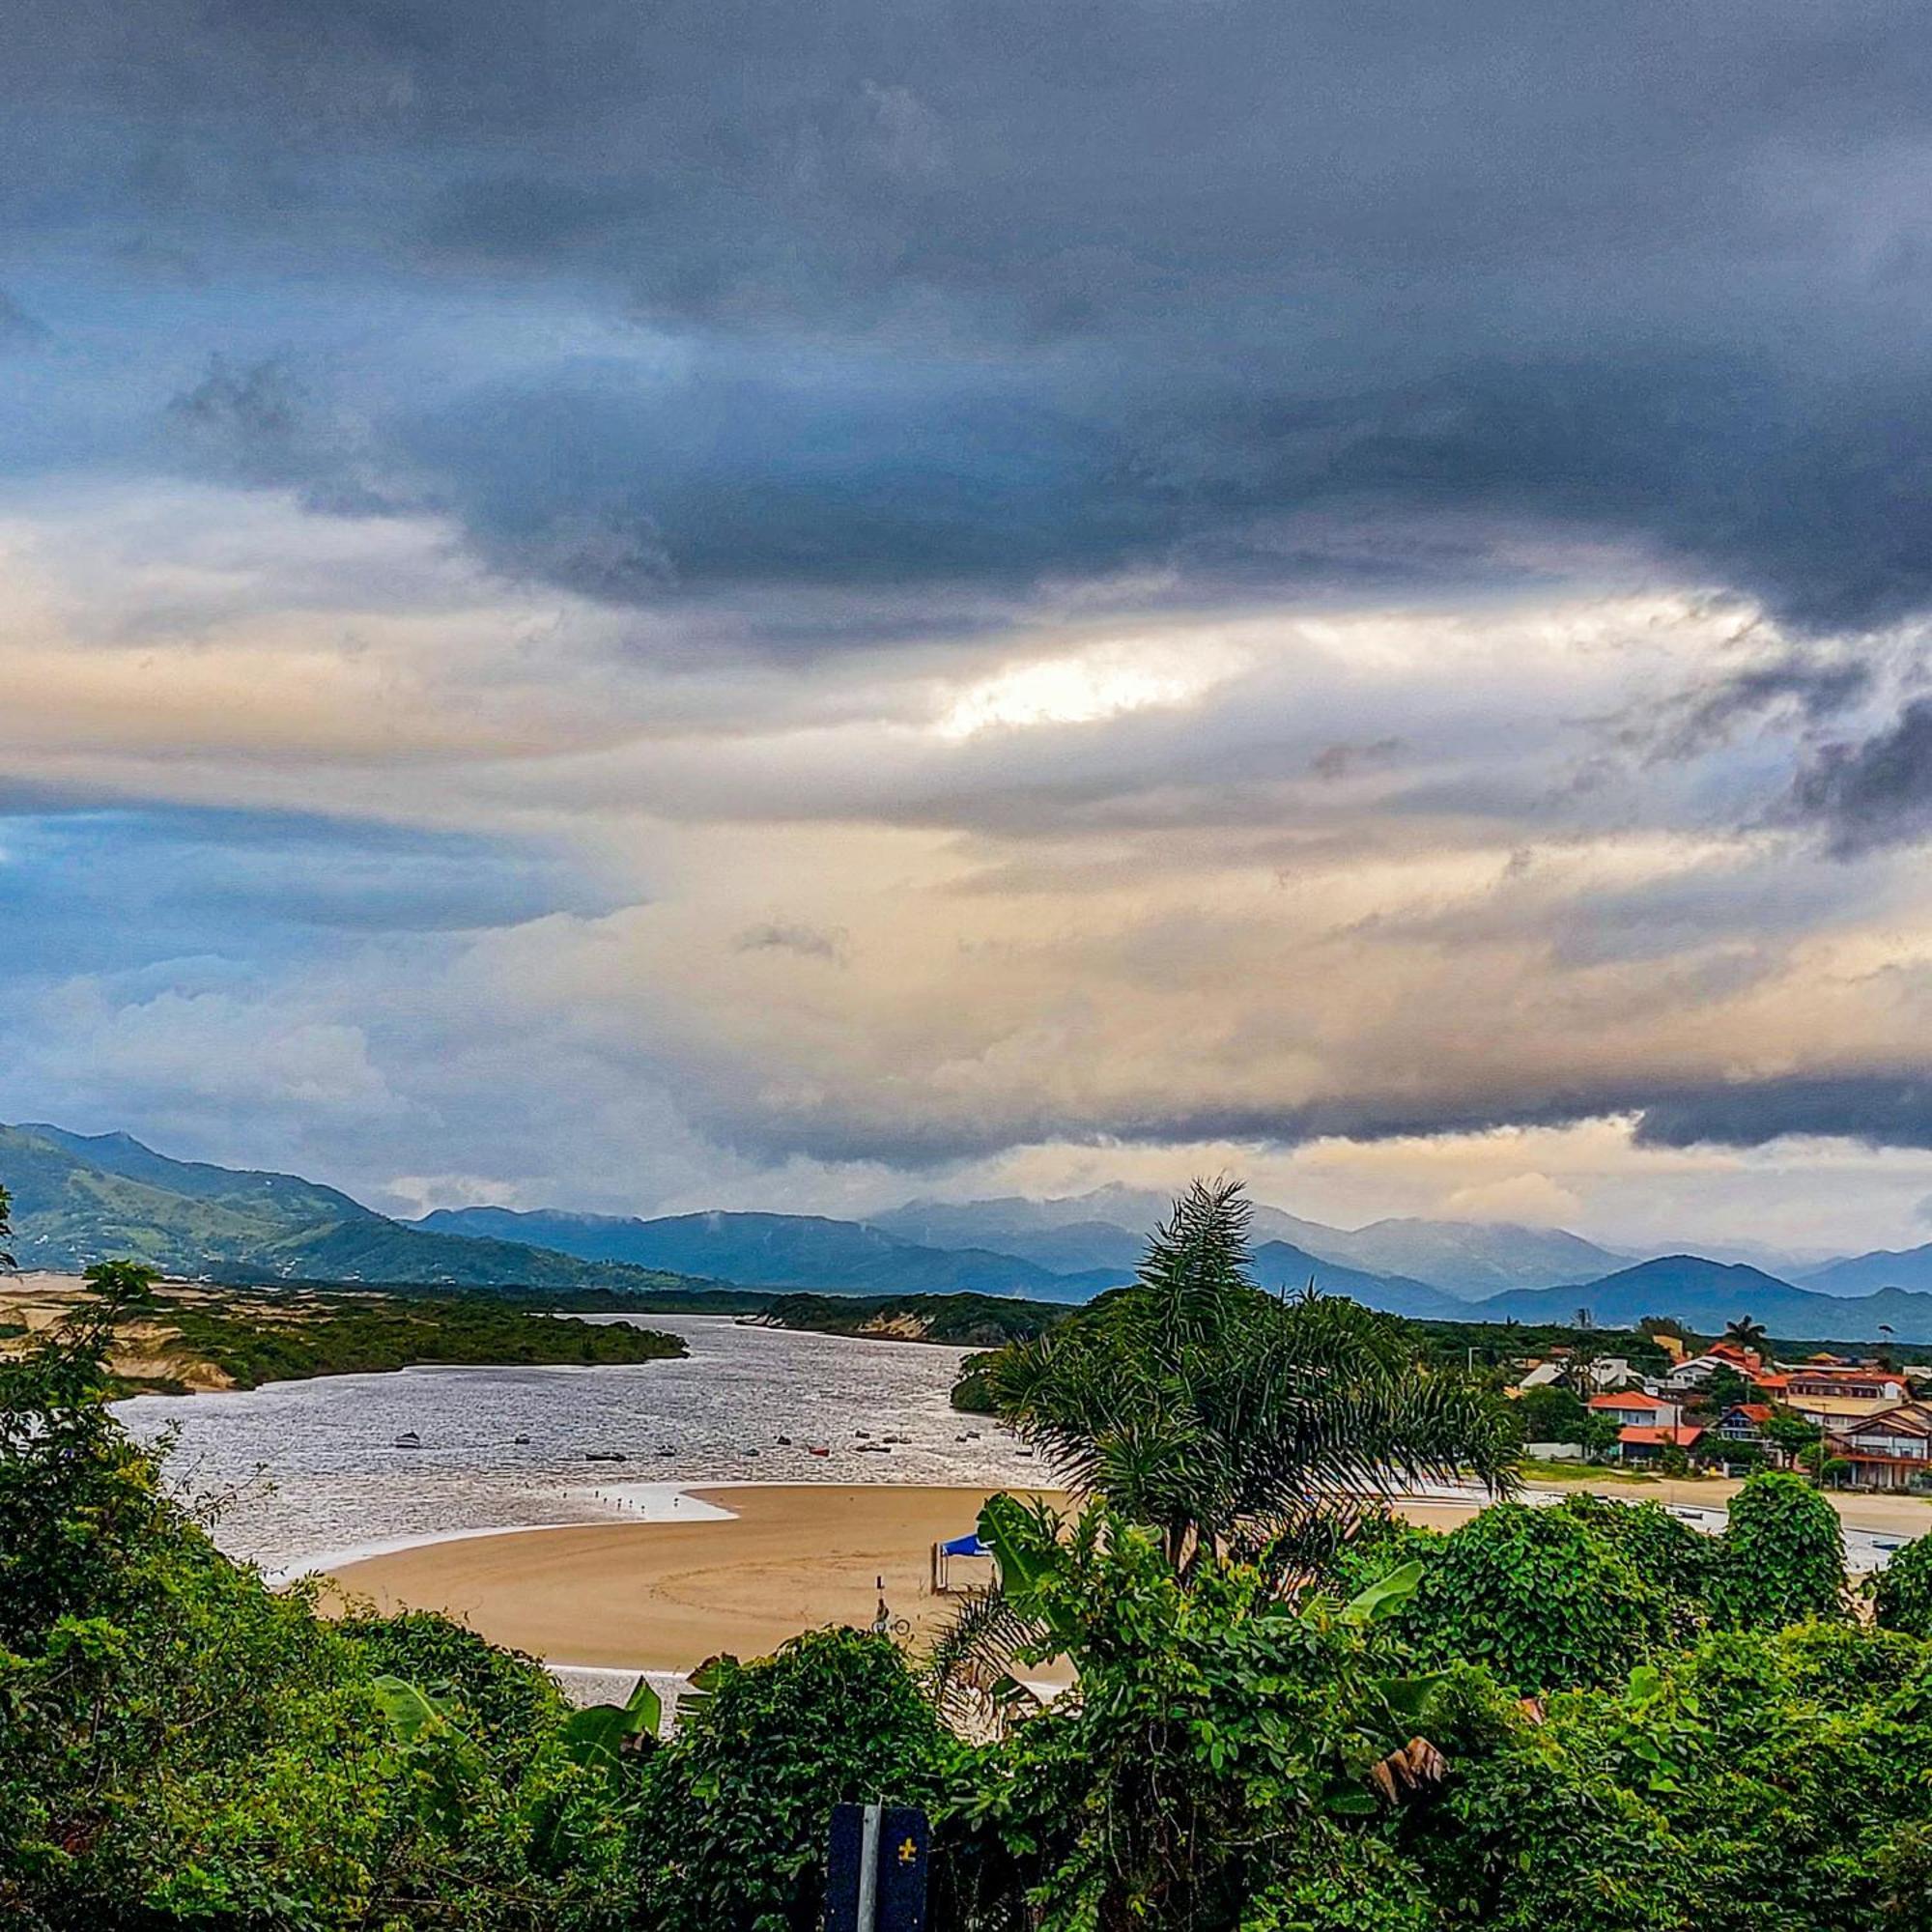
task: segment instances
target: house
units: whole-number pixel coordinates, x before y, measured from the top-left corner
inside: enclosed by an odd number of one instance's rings
[[[1631,1425],[1620,1429],[1618,1440],[1619,1460],[1628,1463],[1639,1463],[1656,1460],[1672,1446],[1690,1453],[1705,1436],[1707,1432],[1700,1426],[1675,1424],[1666,1426],[1647,1425]]]
[[[1676,1428],[1683,1420],[1682,1405],[1664,1397],[1634,1391],[1590,1397],[1587,1406],[1593,1414],[1601,1416],[1620,1427]]]
[[[1787,1372],[1787,1399],[1831,1396],[1893,1404],[1904,1401],[1910,1392],[1903,1374],[1871,1367],[1804,1365]]]
[[[1598,1390],[1613,1387],[1635,1379],[1635,1373],[1628,1359],[1621,1357],[1598,1357],[1583,1365],[1583,1372]],[[1523,1390],[1552,1385],[1566,1378],[1577,1365],[1572,1361],[1559,1359],[1535,1362],[1524,1372],[1517,1385]]]
[[[1717,1421],[1714,1434],[1727,1443],[1761,1445],[1763,1441],[1763,1426],[1776,1412],[1772,1405],[1765,1403],[1744,1403],[1730,1406]]]
[[[1897,1406],[1897,1399],[1830,1395],[1786,1396],[1783,1403],[1789,1412],[1829,1432],[1839,1430],[1851,1423],[1867,1419]]]
[[[1906,1403],[1827,1432],[1827,1455],[1851,1463],[1850,1485],[1861,1489],[1901,1490],[1932,1484],[1932,1407],[1917,1403]]]
[[[1765,1367],[1763,1359],[1755,1350],[1746,1350],[1728,1342],[1718,1342],[1703,1353],[1686,1359],[1676,1364],[1664,1378],[1664,1385],[1673,1390],[1689,1390],[1702,1385],[1720,1368],[1727,1368],[1747,1379],[1755,1379]]]

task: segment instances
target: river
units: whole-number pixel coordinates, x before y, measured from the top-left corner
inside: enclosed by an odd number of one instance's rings
[[[140,1440],[167,1443],[170,1481],[213,1507],[215,1538],[229,1551],[279,1574],[350,1550],[480,1528],[611,1519],[625,1514],[612,1490],[619,1483],[706,1481],[1013,1483],[1038,1480],[1038,1466],[988,1420],[955,1415],[947,1399],[963,1350],[738,1325],[731,1318],[651,1316],[643,1323],[686,1338],[686,1359],[597,1368],[425,1368],[271,1384],[253,1391],[129,1399],[116,1409]],[[858,1431],[906,1436],[886,1455],[860,1451]],[[623,1465],[586,1463],[589,1451],[619,1452]],[[400,1449],[397,1438],[412,1431],[422,1446]],[[809,1456],[807,1443],[826,1444],[829,1456]]]

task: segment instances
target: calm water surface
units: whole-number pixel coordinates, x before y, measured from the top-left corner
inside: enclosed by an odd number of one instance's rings
[[[130,1399],[117,1410],[141,1439],[174,1438],[168,1465],[175,1484],[192,1493],[227,1496],[215,1532],[228,1550],[278,1570],[378,1542],[486,1527],[609,1519],[620,1512],[591,1492],[617,1482],[733,1480],[925,1483],[1038,1481],[1040,1470],[987,1420],[956,1416],[947,1398],[962,1350],[740,1326],[726,1318],[652,1316],[642,1324],[683,1335],[691,1350],[686,1360],[594,1368],[434,1368],[277,1384],[250,1392]],[[857,1452],[859,1429],[909,1436],[887,1456]],[[624,1465],[586,1463],[588,1450],[622,1451]],[[412,1430],[423,1446],[399,1450],[396,1437]],[[806,1442],[829,1444],[829,1458],[808,1457]]]

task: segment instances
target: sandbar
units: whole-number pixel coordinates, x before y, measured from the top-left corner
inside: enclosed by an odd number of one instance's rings
[[[864,1628],[873,1622],[882,1577],[887,1605],[915,1645],[946,1625],[958,1602],[930,1589],[930,1546],[971,1531],[990,1489],[881,1485],[694,1486],[689,1494],[733,1512],[730,1520],[578,1524],[430,1544],[340,1564],[328,1573],[331,1601],[365,1597],[383,1610],[430,1607],[457,1618],[491,1639],[557,1663],[685,1672],[718,1653],[763,1657],[799,1632],[835,1623]],[[1472,1513],[1467,1505],[1415,1505],[1416,1519],[1445,1529]],[[952,1580],[963,1587],[988,1579],[988,1562],[956,1559]]]

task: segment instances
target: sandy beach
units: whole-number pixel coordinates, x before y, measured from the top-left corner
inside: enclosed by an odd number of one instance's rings
[[[430,1544],[339,1565],[328,1573],[334,1592],[371,1599],[382,1608],[423,1607],[444,1610],[495,1640],[562,1663],[683,1672],[718,1652],[763,1656],[799,1631],[831,1623],[870,1624],[881,1576],[890,1609],[923,1636],[946,1623],[955,1600],[929,1592],[930,1546],[970,1531],[990,1490],[895,1485],[692,1488],[690,1495],[732,1511],[732,1520],[573,1525]],[[1471,1513],[1461,1505],[1417,1505],[1416,1520],[1446,1528]],[[982,1577],[987,1564],[964,1560],[954,1565],[955,1583]]]
[[[383,1608],[424,1607],[446,1611],[493,1639],[561,1663],[684,1672],[715,1653],[762,1656],[798,1632],[830,1623],[867,1626],[873,1618],[880,1577],[891,1610],[922,1637],[945,1624],[953,1602],[929,1590],[930,1545],[970,1531],[989,1489],[878,1485],[815,1485],[692,1487],[690,1496],[731,1512],[728,1520],[596,1523],[465,1537],[341,1563],[327,1573],[332,1601],[365,1598]],[[1853,1525],[1908,1536],[1932,1531],[1932,1509],[1917,1498],[1848,1496],[1833,1499]],[[1602,1486],[1607,1495],[1723,1508],[1738,1486],[1716,1483]],[[1468,1504],[1415,1502],[1403,1513],[1433,1528],[1450,1528],[1473,1513]],[[954,1564],[954,1581],[971,1583],[987,1566],[968,1561]]]

